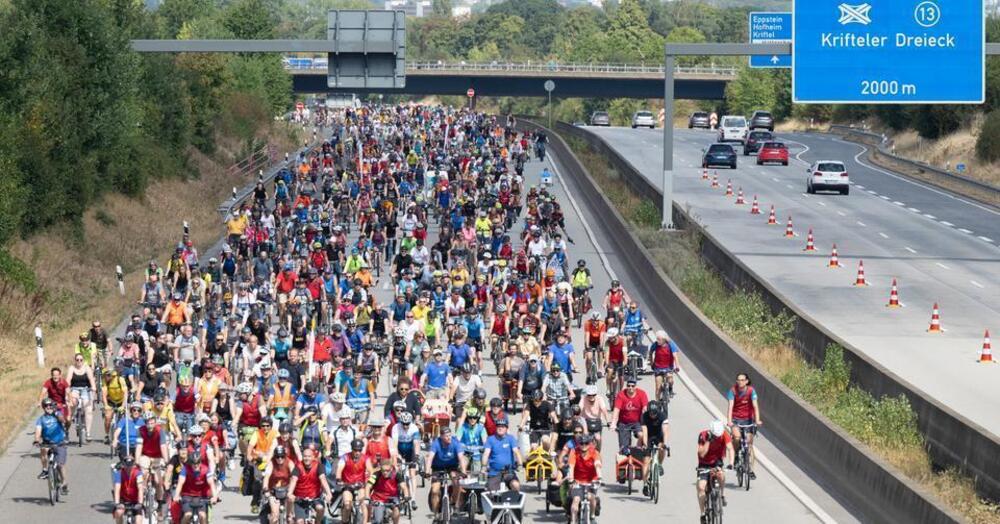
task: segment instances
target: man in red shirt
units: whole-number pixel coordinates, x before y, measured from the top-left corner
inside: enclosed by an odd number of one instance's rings
[[[677,346],[670,339],[665,331],[660,330],[656,332],[656,341],[651,345],[649,354],[652,361],[652,366],[655,378],[655,396],[658,400],[662,398],[661,391],[661,387],[667,387],[667,392],[672,398],[673,394],[674,379],[673,374],[680,370],[680,364]]]
[[[636,379],[630,376],[626,380],[626,388],[619,392],[614,402],[614,408],[612,425],[616,427],[620,451],[624,453],[631,445],[631,438],[633,434],[637,436],[641,433],[641,416],[648,403],[648,398],[644,390],[637,388]]]
[[[142,469],[134,464],[132,454],[123,451],[120,466],[112,471],[114,485],[113,496],[115,506],[113,517],[117,524],[123,524],[126,512],[133,512],[136,524],[143,524],[143,513],[141,505],[144,498],[144,490],[145,484]]]
[[[294,505],[295,521],[300,524],[304,523],[311,508],[315,513],[315,522],[324,522],[325,500],[333,498],[326,478],[325,469],[320,461],[316,460],[316,451],[310,447],[303,450],[302,461],[293,468],[288,489],[290,493],[287,500]]]
[[[729,433],[725,431],[725,423],[720,420],[714,420],[710,425],[709,429],[700,433],[698,439],[697,454],[698,460],[697,473],[698,477],[697,488],[699,506],[702,516],[702,523],[705,523],[706,492],[709,479],[713,477],[718,478],[723,505],[725,504],[724,492],[725,476],[721,467],[724,459],[731,469],[733,461],[734,451]]]
[[[372,465],[380,464],[383,459],[389,459],[393,466],[395,465],[396,455],[393,451],[390,440],[385,431],[385,420],[381,418],[374,418],[369,421],[369,433],[364,455],[367,461]]]
[[[609,391],[621,390],[623,385],[623,373],[625,357],[624,347],[625,341],[624,337],[619,335],[619,329],[615,327],[609,327],[606,332],[604,359],[606,376],[606,383]]]
[[[189,524],[196,511],[201,522],[208,522],[207,517],[208,505],[218,502],[218,495],[217,486],[214,481],[212,468],[196,454],[188,453],[188,460],[180,470],[174,494],[174,500],[181,504],[183,516],[180,524]]]
[[[70,423],[66,397],[69,384],[62,376],[61,368],[53,367],[50,371],[50,379],[46,380],[43,384],[39,399],[39,403],[46,398],[53,400],[56,404],[58,409],[63,412],[63,416],[66,421],[66,425],[68,429]]]
[[[359,439],[351,441],[351,451],[338,463],[337,476],[344,490],[342,496],[342,513],[341,522],[351,522],[354,497],[367,498],[365,484],[369,474],[370,465],[363,453],[365,442]]]
[[[398,524],[400,519],[399,498],[409,498],[407,487],[404,481],[402,472],[397,470],[390,459],[384,457],[379,463],[379,469],[369,477],[367,486],[370,493],[370,500],[375,503],[372,508],[372,518],[370,522],[379,523],[384,521],[385,504],[392,505],[391,514],[393,524]]]
[[[571,513],[571,523],[576,523],[580,508],[581,499],[586,493],[591,509],[591,514],[596,516],[597,512],[596,493],[596,486],[600,481],[601,459],[593,444],[594,440],[593,435],[586,434],[581,436],[578,441],[578,445],[569,454],[569,465],[568,478],[572,479],[573,485],[570,492],[572,498]]]
[[[277,292],[279,311],[279,317],[283,318],[285,313],[285,308],[289,298],[290,293],[294,290],[298,279],[298,275],[294,270],[294,265],[290,262],[285,264],[283,270],[275,277],[274,286]]]

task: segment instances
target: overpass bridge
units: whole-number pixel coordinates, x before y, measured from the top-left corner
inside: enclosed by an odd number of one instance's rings
[[[464,95],[469,88],[473,88],[478,96],[546,96],[543,86],[545,80],[552,80],[556,82],[555,97],[591,97],[663,98],[664,69],[662,65],[587,63],[527,62],[407,62],[406,67],[406,87],[402,89],[332,89],[327,86],[328,63],[325,57],[310,58],[284,57],[285,69],[293,76],[293,87],[296,93],[334,93],[342,91],[363,94],[376,93],[426,95]],[[736,77],[736,67],[711,65],[690,67],[678,66],[674,68],[675,98],[690,99],[723,99],[726,84]]]

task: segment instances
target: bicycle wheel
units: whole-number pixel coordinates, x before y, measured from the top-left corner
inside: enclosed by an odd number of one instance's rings
[[[55,473],[54,469],[51,465],[47,468],[48,476],[47,480],[48,494],[49,500],[51,505],[55,505],[58,500],[58,487],[56,484]]]
[[[751,479],[750,475],[751,471],[749,462],[748,457],[744,461],[745,463],[743,469],[743,475],[744,479],[743,482],[743,486],[746,491],[749,491]]]
[[[477,522],[478,510],[478,496],[473,492],[469,494],[469,519],[470,523],[474,524]]]
[[[446,500],[442,499],[441,503],[440,520],[441,524],[450,524],[451,520],[451,513],[452,509],[450,500]]]
[[[54,494],[54,502],[59,502],[61,495],[62,480],[60,470],[52,464],[54,460],[50,462],[50,474],[49,476],[51,484],[50,488]],[[53,459],[56,457],[53,454]]]
[[[84,417],[78,413],[82,413],[83,406],[77,406],[77,413],[74,419],[74,424],[76,424],[76,432],[78,440],[78,447],[82,447],[84,443],[85,438]]]
[[[634,467],[631,463],[626,466],[627,495],[631,495],[633,492],[633,483],[634,471]]]

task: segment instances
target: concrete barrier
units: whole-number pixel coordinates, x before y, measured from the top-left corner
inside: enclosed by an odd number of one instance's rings
[[[605,219],[596,222],[611,242],[610,248],[620,253],[636,253],[640,256],[625,257],[625,270],[639,288],[637,292],[646,310],[662,322],[685,351],[686,355],[712,383],[728,386],[738,372],[749,372],[754,376],[756,388],[766,403],[768,415],[767,434],[797,464],[817,479],[864,522],[914,522],[935,523],[958,522],[962,518],[948,510],[930,494],[903,476],[855,439],[831,422],[758,366],[727,336],[705,317],[663,273],[644,246],[628,229],[624,220],[560,136],[549,130],[551,151],[561,160],[575,193],[583,200],[591,212]],[[595,144],[599,152],[604,152],[633,188],[654,202],[659,202],[658,192],[648,193],[652,188],[619,157],[591,140],[595,138],[584,130],[561,124],[557,130]],[[684,212],[675,206],[673,212],[680,223],[692,224]],[[540,128],[536,123],[521,120],[521,126],[531,129]]]
[[[692,227],[697,228],[705,239],[701,244],[701,257],[721,274],[729,286],[759,293],[774,313],[786,312],[794,318],[793,344],[811,364],[820,365],[824,359],[827,346],[833,342],[843,347],[846,361],[850,363],[852,383],[876,397],[905,395],[917,415],[918,425],[934,465],[941,468],[956,468],[974,480],[977,495],[992,500],[1000,500],[1000,438],[928,395],[915,385],[890,371],[827,329],[799,308],[733,255],[718,241],[696,223],[675,203],[673,210],[674,223],[683,228]],[[633,190],[654,203],[662,211],[661,194],[632,165],[596,135],[584,129],[559,122],[556,130],[584,140],[606,156]]]

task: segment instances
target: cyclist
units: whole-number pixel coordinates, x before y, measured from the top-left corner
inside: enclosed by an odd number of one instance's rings
[[[487,434],[485,428],[479,421],[479,413],[475,412],[470,414],[464,418],[464,422],[459,425],[455,435],[458,440],[462,445],[465,454],[473,463],[480,460],[487,438]]]
[[[508,419],[504,417],[496,420],[496,433],[486,440],[482,458],[483,463],[487,468],[487,489],[491,491],[499,491],[501,483],[511,490],[518,491],[520,487],[516,472],[525,461],[518,446],[517,439],[508,433]]]
[[[629,302],[627,310],[625,311],[622,326],[622,333],[627,339],[627,346],[630,351],[632,347],[637,347],[644,360],[647,355],[643,354],[646,348],[641,344],[642,337],[647,328],[646,318],[640,309],[636,301]]]
[[[378,467],[367,480],[367,490],[370,494],[369,503],[375,502],[370,510],[370,520],[364,521],[374,524],[380,524],[385,522],[385,513],[387,506],[391,506],[391,520],[393,524],[398,524],[400,519],[400,512],[399,505],[400,499],[409,499],[409,487],[404,481],[403,473],[396,468],[390,459],[384,457],[378,463]]]
[[[68,494],[67,475],[67,439],[63,413],[58,411],[56,402],[51,399],[47,398],[42,401],[43,414],[36,420],[34,442],[40,449],[40,458],[42,470],[38,477],[40,479],[48,479],[48,448],[54,448],[55,452],[56,468],[60,473],[60,477],[63,481],[60,489],[63,495]]]
[[[415,493],[415,486],[413,483],[416,476],[417,456],[417,442],[419,442],[421,434],[419,427],[413,423],[413,414],[407,411],[403,411],[399,416],[398,422],[392,426],[391,433],[392,448],[396,450],[397,454],[401,461],[409,470],[409,493]],[[410,506],[414,506],[413,501]]]
[[[56,405],[63,417],[63,422],[68,432],[69,427],[67,397],[70,384],[62,377],[62,370],[58,367],[53,367],[50,371],[50,378],[44,382],[40,393],[39,402],[47,398],[52,400]]]
[[[591,318],[584,323],[584,337],[586,350],[584,354],[585,360],[585,369],[589,370],[592,358],[598,358],[598,379],[604,374],[600,371],[602,368],[603,356],[604,336],[607,328],[605,322],[600,319],[600,312],[595,310],[591,312]]]
[[[113,484],[113,499],[115,508],[113,512],[113,517],[118,524],[123,524],[126,513],[132,513],[135,524],[142,524],[143,520],[142,506],[146,487],[142,468],[136,466],[130,453],[122,453],[118,467],[114,468],[112,472]]]
[[[450,366],[444,359],[444,352],[439,348],[433,349],[433,361],[426,364],[420,383],[428,399],[447,399],[453,388],[453,379]]]
[[[75,354],[74,359],[74,364],[67,369],[70,387],[69,396],[70,420],[76,420],[78,416],[77,412],[82,409],[86,442],[90,441],[91,428],[93,415],[93,394],[96,388],[95,380],[92,368],[85,361],[85,357],[81,354]]]
[[[575,393],[567,376],[561,374],[561,366],[558,362],[554,362],[550,367],[549,372],[543,380],[542,389],[546,399],[552,402],[554,406],[568,403],[575,397]]]
[[[139,429],[146,424],[142,418],[143,406],[138,402],[132,402],[129,406],[129,415],[121,418],[113,431],[112,441],[116,443],[116,448],[119,453],[124,450],[132,454],[137,446],[139,435]]]
[[[135,450],[136,462],[146,479],[152,474],[154,488],[156,489],[156,500],[162,502],[164,497],[161,490],[162,482],[161,468],[166,467],[166,461],[169,455],[167,432],[159,425],[156,415],[151,412],[144,413],[145,425],[139,429],[139,436],[142,441],[140,446]],[[139,501],[144,500],[140,497]]]
[[[530,430],[529,438],[532,445],[540,445],[553,456],[555,452],[556,435],[553,430],[558,421],[555,409],[550,401],[544,399],[543,393],[540,389],[533,392],[530,400],[522,414],[520,426],[521,431]]]
[[[624,316],[624,305],[628,298],[618,279],[612,279],[610,287],[605,296],[603,303],[603,307],[607,313],[607,319],[616,318],[620,326],[620,323]]]
[[[708,483],[711,477],[718,479],[721,499],[725,506],[724,488],[725,484],[725,475],[721,467],[724,460],[731,466],[734,456],[734,451],[729,433],[725,431],[725,423],[720,420],[715,420],[710,424],[709,429],[700,432],[698,439],[697,454],[698,463],[697,470],[697,492],[702,524],[707,524],[705,513]]]
[[[313,513],[313,522],[324,522],[325,500],[333,497],[324,470],[323,464],[316,457],[316,451],[312,448],[303,449],[302,461],[293,468],[289,484],[288,503],[293,505],[296,524],[304,524],[309,513]],[[349,508],[349,503],[345,500],[344,504]],[[342,520],[342,522],[350,522],[350,520]]]
[[[576,524],[582,499],[586,495],[591,508],[592,515],[599,515],[599,505],[597,501],[596,494],[589,491],[590,487],[600,483],[600,473],[602,465],[600,455],[594,447],[593,435],[585,434],[578,439],[578,444],[569,455],[569,470],[567,478],[572,479],[573,484],[570,491],[571,503],[571,524]]]
[[[674,375],[680,368],[678,349],[675,343],[670,339],[664,330],[658,330],[656,334],[656,340],[650,345],[649,354],[655,378],[655,398],[661,399],[661,388],[666,387],[668,396],[673,397]]]
[[[595,437],[596,446],[600,449],[602,429],[605,424],[610,425],[611,414],[604,397],[598,395],[598,389],[596,385],[589,385],[585,387],[583,396],[579,403],[580,413],[584,421],[587,432]]]
[[[292,466],[288,458],[288,454],[285,447],[279,445],[275,450],[271,460],[263,474],[262,485],[264,489],[268,520],[269,524],[279,524],[280,505],[288,502],[288,489],[291,478]],[[283,490],[285,497],[281,501],[275,493]],[[286,505],[286,515],[291,513],[288,509]],[[286,521],[280,524],[287,524]]]
[[[193,518],[194,512],[198,514],[200,522],[208,522],[208,506],[218,502],[218,488],[214,478],[213,466],[202,459],[197,450],[193,452],[188,449],[187,453],[188,457],[181,467],[174,490],[174,501],[181,504],[183,517],[180,524],[189,524]]]
[[[365,445],[364,441],[360,439],[354,439],[350,445],[350,452],[343,456],[338,465],[336,477],[341,482],[342,491],[341,522],[352,522],[353,502],[355,498],[362,500],[367,498],[365,482],[368,476],[370,465],[363,452]]]
[[[757,394],[751,383],[747,373],[739,373],[736,378],[736,383],[727,393],[728,404],[727,419],[728,424],[732,429],[732,435],[734,442],[734,448],[740,446],[740,439],[745,435],[750,453],[749,475],[752,480],[756,478],[753,468],[755,464],[755,454],[753,446],[753,442],[757,427],[762,424],[761,420]]]
[[[556,335],[555,342],[548,347],[549,360],[548,363],[550,370],[556,364],[565,371],[568,382],[572,382],[572,373],[576,370],[574,348],[569,338],[569,333],[566,331],[559,331]]]
[[[647,478],[648,470],[651,463],[653,449],[658,453],[658,461],[662,463],[669,448],[666,444],[669,433],[669,420],[666,406],[654,400],[649,402],[641,420],[642,426],[639,445],[649,450],[644,456],[642,474],[643,479]],[[643,495],[648,497],[647,486],[643,486]]]
[[[604,359],[606,363],[606,384],[609,392],[614,392],[621,391],[624,380],[625,349],[625,342],[624,337],[620,336],[619,329],[614,327],[607,329],[606,333],[607,337],[605,343]]]
[[[383,458],[388,458],[392,460],[393,465],[396,465],[397,459],[397,454],[389,436],[385,431],[386,423],[385,419],[376,416],[371,419],[368,424],[368,432],[364,454],[370,466],[378,465]]]
[[[615,425],[618,436],[619,450],[624,454],[631,446],[631,436],[641,434],[641,416],[649,402],[645,391],[637,387],[636,378],[631,376],[626,378],[626,388],[619,392],[614,402],[614,408],[611,425]]]
[[[467,463],[464,452],[464,447],[459,440],[454,438],[450,426],[442,425],[439,436],[433,440],[426,455],[424,474],[429,476],[433,473],[444,473],[451,478],[454,486],[452,490],[453,494],[452,501],[457,507],[462,507],[462,491],[458,484],[458,474],[465,476],[467,469]],[[432,477],[430,492],[430,510],[436,515],[440,512],[441,491],[442,487],[440,478]]]

